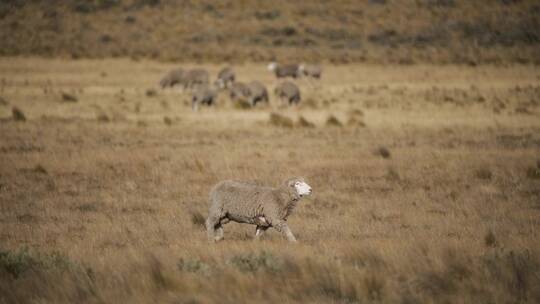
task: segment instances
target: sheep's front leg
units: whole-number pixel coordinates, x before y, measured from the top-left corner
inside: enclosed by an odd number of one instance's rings
[[[288,241],[293,242],[297,242],[296,238],[295,238],[290,229],[285,221],[281,221],[281,220],[274,224],[273,222],[273,226],[276,230],[284,235]]]

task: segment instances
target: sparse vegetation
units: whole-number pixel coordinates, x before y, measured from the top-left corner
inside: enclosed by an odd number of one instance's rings
[[[153,97],[157,96],[157,91],[154,89],[147,89],[145,93],[147,97]]]
[[[491,179],[493,174],[492,173],[488,168],[481,168],[475,171],[475,176],[480,179],[486,180],[490,180]]]
[[[67,102],[77,102],[78,100],[78,98],[74,95],[69,93],[63,92],[61,95],[62,101]]]
[[[15,107],[13,107],[12,110],[12,114],[13,120],[18,121],[26,121],[26,117],[24,113],[19,108]]]
[[[109,116],[105,113],[101,112],[96,115],[96,120],[99,122],[104,122],[102,123],[110,122],[111,120]]]
[[[308,128],[314,128],[315,126],[315,124],[309,121],[305,118],[303,116],[299,116],[297,124],[298,126]]]
[[[10,105],[0,109],[0,303],[246,303],[525,303],[539,303],[540,265],[538,183],[539,103],[538,69],[532,66],[429,66],[327,65],[324,78],[314,85],[297,80],[307,99],[314,99],[318,106],[280,107],[272,123],[271,109],[279,102],[271,93],[269,106],[237,110],[223,94],[218,100],[219,106],[192,112],[189,93],[178,90],[159,91],[157,98],[148,98],[145,92],[175,65],[154,61],[16,58],[0,58],[0,90]],[[297,205],[288,222],[299,240],[293,247],[271,228],[260,242],[253,242],[254,226],[227,223],[224,241],[210,246],[204,227],[210,187],[224,179],[247,180],[270,186],[292,174],[304,176],[315,193]],[[238,74],[247,79],[259,79],[271,89],[275,79],[260,64],[238,65]],[[157,6],[144,5],[147,16],[129,9],[114,17],[122,21],[130,14],[143,29],[153,10],[169,3],[162,1]],[[186,10],[203,9],[211,16],[229,13],[220,1],[202,9],[206,2],[186,2]],[[271,22],[288,20],[290,13],[311,15],[309,3],[303,13],[279,8],[280,16],[263,19],[271,28],[283,28]],[[29,122],[15,123],[10,110],[15,106],[28,112]],[[59,102],[60,91],[79,95],[81,102],[67,104]],[[454,7],[432,5],[433,15],[459,9],[463,2],[457,0]],[[347,127],[324,127],[330,113]],[[380,11],[392,8],[398,1],[368,5]],[[222,65],[201,63],[214,76]],[[351,119],[357,124],[365,121],[370,128],[348,127]],[[492,115],[493,106],[506,105],[501,115]],[[525,105],[531,114],[514,113],[518,105]],[[295,22],[296,37],[304,34],[304,26]],[[97,120],[97,113],[106,113],[108,124]],[[302,118],[318,128],[300,127]],[[379,148],[386,148],[389,158],[383,158]],[[273,11],[262,3],[259,12]],[[97,13],[80,14],[90,18]]]
[[[383,158],[387,159],[391,157],[391,154],[389,149],[385,147],[379,147],[376,152],[376,154],[377,154]]]
[[[199,228],[201,229],[205,229],[205,218],[200,212],[196,211],[192,211],[191,214],[191,221],[194,226]]]
[[[168,126],[171,126],[173,124],[173,120],[170,117],[166,116],[163,119],[164,123]]]
[[[292,119],[288,117],[278,113],[274,112],[271,112],[269,120],[271,125],[272,125],[280,127],[291,128],[295,125]]]
[[[326,125],[328,126],[335,127],[342,127],[343,125],[343,124],[336,116],[332,115],[329,115],[326,121]]]
[[[470,64],[510,62],[539,64],[537,50],[540,43],[539,5],[534,1],[514,1],[510,6],[501,1],[477,1],[433,0],[405,2],[380,0],[362,1],[352,4],[348,1],[340,0],[322,3],[278,0],[266,3],[252,2],[217,2],[209,0],[195,2],[143,0],[74,0],[59,3],[53,8],[45,8],[44,1],[3,1],[0,5],[0,55],[53,56],[80,58],[124,57],[138,60],[143,58],[173,61],[236,62],[269,61],[276,58],[287,61],[328,62],[340,63],[367,62],[408,64],[421,62]],[[208,28],[201,27],[201,19]],[[172,14],[180,10],[184,14]],[[403,20],[398,25],[394,20]]]
[[[64,271],[71,267],[76,266],[64,256],[58,253],[46,254],[41,254],[30,251],[26,246],[17,250],[12,251],[8,250],[0,250],[0,273],[4,273],[10,275],[12,279],[17,279],[31,272],[36,273],[36,272],[52,270],[55,271]]]

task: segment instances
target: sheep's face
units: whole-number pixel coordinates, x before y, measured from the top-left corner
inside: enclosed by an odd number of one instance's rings
[[[287,181],[288,186],[292,187],[295,190],[299,197],[301,197],[309,195],[312,193],[312,188],[302,179],[304,178],[294,178]]]
[[[214,86],[220,89],[224,89],[225,87],[225,81],[224,83],[223,79],[218,79],[214,82]]]
[[[277,63],[275,62],[273,62],[271,63],[267,66],[267,69],[270,71],[275,71],[277,67]]]

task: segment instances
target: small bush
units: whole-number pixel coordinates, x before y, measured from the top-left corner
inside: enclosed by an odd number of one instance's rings
[[[171,126],[173,123],[172,119],[166,116],[163,119],[164,123],[168,126]]]
[[[309,121],[302,116],[300,116],[298,120],[297,125],[300,127],[310,128],[314,128],[315,126],[315,124]]]
[[[200,274],[209,274],[210,270],[210,266],[207,264],[203,262],[198,259],[185,259],[181,258],[177,264],[177,267],[179,271],[184,272],[188,272]]]
[[[354,126],[361,127],[366,127],[366,126],[365,122],[361,120],[356,118],[357,117],[351,117],[347,122],[347,126],[356,127]]]
[[[326,125],[329,126],[338,127],[342,127],[343,125],[339,119],[333,115],[331,115],[327,118]]]
[[[279,258],[268,252],[263,251],[256,255],[254,254],[246,254],[236,255],[230,259],[229,259],[227,263],[232,266],[243,272],[255,272],[261,270],[272,272],[276,272],[282,270],[284,267],[284,260]]]
[[[12,110],[12,114],[13,120],[18,121],[26,121],[26,117],[24,113],[19,108],[15,107],[13,107]]]
[[[39,254],[34,252],[30,252],[28,248],[25,247],[15,251],[0,251],[0,270],[10,275],[16,279],[22,276],[29,271],[50,270],[54,269],[63,271],[73,266],[73,264],[64,256],[58,253],[46,254]]]
[[[531,167],[527,168],[527,177],[531,179],[540,179],[540,168],[538,167],[529,166]]]
[[[40,174],[44,174],[46,175],[48,174],[47,170],[41,165],[40,164],[36,165],[33,169],[33,171]]]
[[[245,109],[249,109],[253,107],[251,105],[247,100],[243,99],[238,99],[234,104],[234,108],[236,109],[240,109],[244,110]]]
[[[205,218],[200,212],[196,211],[192,211],[191,214],[191,221],[194,226],[197,227],[201,228],[205,228]]]
[[[490,231],[485,235],[484,240],[484,242],[487,247],[496,247],[497,245],[497,241],[495,236],[493,232],[491,231]]]
[[[391,157],[391,153],[390,153],[389,149],[383,146],[384,147],[379,147],[376,152],[376,154],[377,154],[382,157],[382,158],[387,159]]]
[[[78,99],[75,95],[63,92],[61,96],[62,97],[62,101],[67,102],[77,102],[78,100]]]
[[[475,175],[478,179],[489,180],[492,178],[492,173],[489,169],[485,168],[480,168],[482,169],[478,169],[475,173]]]
[[[111,120],[107,114],[103,113],[98,113],[100,114],[97,114],[96,118],[98,122],[110,122]]]
[[[281,14],[279,10],[273,10],[269,11],[264,11],[258,12],[260,11],[255,12],[255,17],[260,20],[273,20],[278,18],[282,15]]]
[[[288,117],[278,113],[272,112],[274,113],[270,113],[270,124],[280,127],[292,128],[294,125],[294,123],[292,119]]]
[[[400,179],[400,177],[398,173],[395,168],[390,167],[387,172],[386,177],[387,180],[392,181],[399,181]]]
[[[157,96],[157,91],[154,89],[147,89],[145,94],[146,94],[147,97],[153,97]]]

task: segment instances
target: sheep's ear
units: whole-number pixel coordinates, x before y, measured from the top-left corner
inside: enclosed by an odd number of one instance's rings
[[[294,179],[290,179],[286,181],[286,185],[289,187],[294,187],[295,185],[296,180]]]

